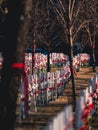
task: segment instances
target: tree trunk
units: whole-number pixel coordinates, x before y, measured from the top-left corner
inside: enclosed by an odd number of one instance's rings
[[[34,55],[35,54],[36,46],[35,33],[35,6],[36,4],[34,0],[33,0],[32,7],[33,8],[31,17],[32,17],[33,17],[33,21],[32,22],[32,18],[31,18],[31,22],[29,23],[33,26],[30,26],[30,29],[33,29],[32,41],[30,42],[33,42],[33,46],[32,55],[32,75],[34,71],[35,58]]]
[[[96,72],[96,66],[95,62],[96,64],[95,57],[95,36],[94,36],[92,44],[92,58],[93,62],[92,60],[92,66],[93,72]]]
[[[50,72],[50,49],[48,49],[47,60],[47,72]]]
[[[69,55],[70,65],[71,76],[72,84],[72,92],[73,106],[73,110],[75,110],[76,103],[76,99],[75,95],[76,97],[75,91],[75,87],[74,74],[73,61],[73,52],[72,47],[73,43],[72,38],[72,31],[70,27],[69,32],[69,40],[70,50],[68,51],[70,51]]]
[[[86,28],[87,32],[88,32],[89,40],[92,48],[92,52],[91,52],[92,53],[91,56],[92,56],[92,70],[93,70],[93,72],[96,72],[96,66],[95,66],[95,52],[94,52],[94,49],[95,47],[94,46],[95,46],[95,36],[94,37],[93,41],[91,37],[91,33],[90,33],[89,29]],[[95,35],[95,34],[94,35]]]
[[[35,40],[34,39],[33,44],[32,57],[32,74],[34,73],[34,69],[35,59],[35,55],[34,57],[36,48]]]
[[[7,21],[6,28],[5,50],[3,53],[4,60],[1,74],[0,91],[0,130],[14,130],[15,125],[16,109],[16,105],[18,90],[20,85],[20,81],[22,72],[22,68],[24,60],[24,49],[26,38],[28,26],[28,17],[30,10],[32,3],[31,5],[31,0],[22,1],[18,0],[16,1],[10,0],[10,1],[8,0],[8,9],[9,9]],[[12,66],[13,62],[18,67],[14,68]]]

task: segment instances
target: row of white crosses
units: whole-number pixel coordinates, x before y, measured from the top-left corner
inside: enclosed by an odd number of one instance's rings
[[[72,105],[67,105],[63,108],[65,109],[60,112],[52,119],[51,120],[47,125],[44,130],[73,130],[73,122],[74,118],[72,110]]]
[[[69,77],[70,69],[69,70],[69,65],[68,56],[66,56],[64,57],[64,56],[61,52],[61,55],[60,54],[58,55],[63,57],[62,59],[65,58],[66,60],[66,64],[63,69],[62,72],[58,71],[54,72],[57,74],[53,74],[49,73],[47,74],[48,76],[50,75],[52,76],[49,76],[53,78],[48,79],[47,83],[48,81],[48,86],[52,86],[49,84],[54,84],[54,81],[56,76],[58,80],[58,76],[59,77],[61,77],[61,76],[60,72],[61,73],[63,74],[63,72],[66,76],[67,77]],[[28,82],[29,86],[30,86],[32,78],[32,54],[30,53],[25,53],[25,70],[28,80]],[[42,57],[45,57],[43,58],[47,57],[45,56],[46,57],[42,56],[44,54],[38,53],[36,53],[35,55],[36,59],[35,57],[35,64],[37,61],[39,66],[40,65],[40,61]],[[56,55],[58,54],[54,53],[52,55],[53,58],[50,59],[57,58]],[[41,73],[39,70],[38,78],[40,79],[43,74],[39,74]],[[57,83],[55,81],[55,85],[56,84],[59,84],[59,87],[61,83],[59,83],[61,81],[57,80],[57,82]],[[41,86],[45,84],[42,82],[41,84],[41,80],[38,84],[40,83]],[[64,77],[63,79],[64,81],[65,79],[64,80],[65,77],[63,75],[62,77]],[[45,61],[44,65],[46,63]],[[51,87],[50,90],[52,90]],[[39,57],[39,61],[38,59]],[[37,77],[36,75],[35,77]],[[34,84],[33,85],[34,87]]]
[[[86,53],[81,53],[80,55],[81,61],[81,65],[84,66],[84,65],[88,65],[88,64],[90,60],[90,55]]]
[[[73,65],[77,71],[79,69],[81,65],[81,61],[80,54],[79,54],[75,56],[74,55],[73,61]]]
[[[21,118],[25,118],[27,116],[24,114],[29,114],[32,110],[31,106],[35,107],[33,109],[36,113],[37,109],[37,106],[42,106],[48,103],[49,103],[49,101],[56,99],[59,95],[63,94],[63,89],[64,91],[65,84],[70,78],[70,74],[69,61],[68,63],[67,61],[66,66],[64,66],[61,70],[57,70],[54,72],[42,73],[44,72],[34,73],[32,76],[30,69],[27,69],[26,72],[27,72],[26,76],[22,79],[20,87],[20,108],[19,121],[21,124]],[[26,61],[27,66],[28,65],[28,61]],[[29,59],[25,59],[27,60],[31,60],[30,57]],[[30,65],[27,67],[31,67]],[[34,103],[33,104],[33,105],[30,104]],[[28,104],[27,102],[28,99]],[[30,63],[31,65],[31,62]]]
[[[37,110],[36,106],[39,105],[39,106],[44,105],[50,101],[50,100],[54,100],[56,98],[60,95],[64,93],[63,92],[65,85],[64,86],[65,82],[67,82],[70,78],[70,74],[69,61],[66,60],[66,62],[65,66],[63,66],[61,70],[55,70],[57,71],[52,73],[48,72],[49,73],[39,71],[39,73],[34,73],[32,76],[32,54],[30,53],[25,53],[25,69],[26,75],[25,80],[23,79],[24,80],[22,85],[23,85],[22,89],[24,89],[19,93],[21,93],[20,95],[21,99],[21,103],[19,104],[23,104],[20,111],[22,111],[23,108],[25,110],[24,106],[25,107],[27,107],[26,110],[26,111],[31,107],[31,103],[33,100],[34,107],[34,111],[38,111]],[[25,87],[24,83],[28,85]],[[26,104],[25,101],[23,99],[23,98],[26,99]],[[27,99],[28,101],[28,106],[27,103]],[[41,59],[40,55],[39,58],[40,59]],[[25,89],[25,93],[23,93],[24,91]],[[35,59],[37,59],[36,57]],[[27,88],[27,92],[26,90]],[[40,60],[39,61],[40,63]]]
[[[51,53],[50,56],[50,61],[51,65],[57,65],[61,64],[62,65],[66,63],[69,59],[67,55],[65,55],[62,53]]]
[[[34,69],[35,71],[40,70],[43,68],[46,68],[47,62],[47,56],[41,53],[35,53],[34,56]]]
[[[31,82],[29,82],[29,86],[28,90],[31,97],[33,97],[34,101],[35,105],[34,103],[35,109],[37,105],[39,106],[47,104],[49,101],[53,100],[59,96],[59,95],[63,94],[63,91],[65,86],[65,82],[67,82],[69,80],[70,76],[70,69],[68,65],[66,65],[66,66],[61,69],[62,70],[57,70],[54,72],[43,73],[41,72],[38,74],[33,74],[32,77]]]
[[[25,53],[24,56],[24,61],[25,69],[25,73],[28,75],[32,75],[32,53]]]
[[[79,54],[75,56],[74,55],[73,62],[73,66],[74,66],[76,70],[80,68],[81,66],[88,65],[88,64],[90,60],[90,56],[89,55],[85,53],[80,53],[82,54]]]
[[[96,112],[96,103],[98,99],[98,76],[97,72],[93,78],[92,77],[89,83],[89,85],[86,89],[82,90],[81,91],[79,99],[77,100],[76,109],[76,126],[77,130],[85,130],[89,129],[90,130],[91,128],[90,124],[89,126],[89,121],[91,118],[92,120]]]
[[[41,53],[35,53],[34,56],[34,69],[35,71],[40,70],[43,68],[46,68],[47,66],[47,55],[45,55]],[[66,63],[69,59],[67,55],[65,55],[62,53],[50,53],[50,65],[52,66],[56,66],[60,64],[62,65]]]
[[[68,55],[64,55],[63,53],[50,53],[50,65],[53,66],[51,65],[56,66],[62,65],[61,66],[65,65],[68,60],[69,62],[69,58]],[[47,55],[45,55],[41,53],[35,53],[34,56],[34,69],[35,71],[40,70],[43,68],[46,69],[47,65]],[[88,64],[89,60],[89,58],[90,58],[88,54],[84,53],[80,53],[82,54],[79,54],[73,58],[73,64],[77,70],[81,64],[82,66],[86,64]]]

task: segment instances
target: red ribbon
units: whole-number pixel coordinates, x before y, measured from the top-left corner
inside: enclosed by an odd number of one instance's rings
[[[12,68],[19,69],[23,69],[24,68],[24,64],[22,63],[13,63],[12,66]]]
[[[94,107],[94,103],[93,103],[89,105],[89,110],[92,110]]]
[[[76,77],[77,75],[75,68],[72,68],[72,70],[75,75]]]
[[[87,118],[89,116],[90,112],[88,111],[86,111],[81,117],[81,119]]]
[[[52,91],[53,87],[48,87],[50,91],[51,89]]]
[[[90,93],[89,97],[93,97],[94,95],[94,93]]]
[[[86,126],[88,123],[88,119],[84,119],[83,121],[85,124]]]
[[[40,90],[45,91],[48,90],[46,89],[48,88],[44,88]]]
[[[60,88],[62,85],[62,83],[59,83],[57,87]]]
[[[33,94],[37,95],[35,94],[41,94],[39,93],[41,92],[37,91]]]
[[[79,129],[82,130],[87,130],[88,128],[88,126],[83,126]]]
[[[33,56],[34,61],[36,58],[36,56]]]

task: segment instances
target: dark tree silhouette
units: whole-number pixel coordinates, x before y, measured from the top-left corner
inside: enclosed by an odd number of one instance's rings
[[[23,1],[18,0],[14,1],[12,0],[8,0],[7,3],[8,13],[7,17],[7,21],[4,27],[5,32],[4,35],[5,36],[4,41],[4,46],[1,46],[3,51],[3,59],[4,57],[2,72],[1,72],[0,91],[0,130],[14,130],[15,120],[16,109],[16,105],[18,90],[20,83],[21,75],[23,70],[24,54],[24,49],[25,45],[26,37],[28,30],[29,16],[30,10],[32,5],[31,0],[21,0]]]

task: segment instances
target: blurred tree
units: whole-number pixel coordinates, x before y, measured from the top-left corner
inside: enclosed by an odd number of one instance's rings
[[[2,72],[1,72],[0,91],[0,130],[14,130],[15,121],[16,107],[16,103],[17,99],[18,89],[20,85],[20,81],[23,70],[24,55],[26,36],[27,36],[29,20],[29,16],[32,4],[31,1],[33,0],[24,0],[20,1],[20,0],[15,1],[11,0],[8,0],[7,3],[8,12],[6,25],[4,27],[5,31],[6,30],[4,34],[5,38],[4,41],[5,46],[3,46],[3,59],[4,57]],[[2,49],[2,46],[1,47]]]

